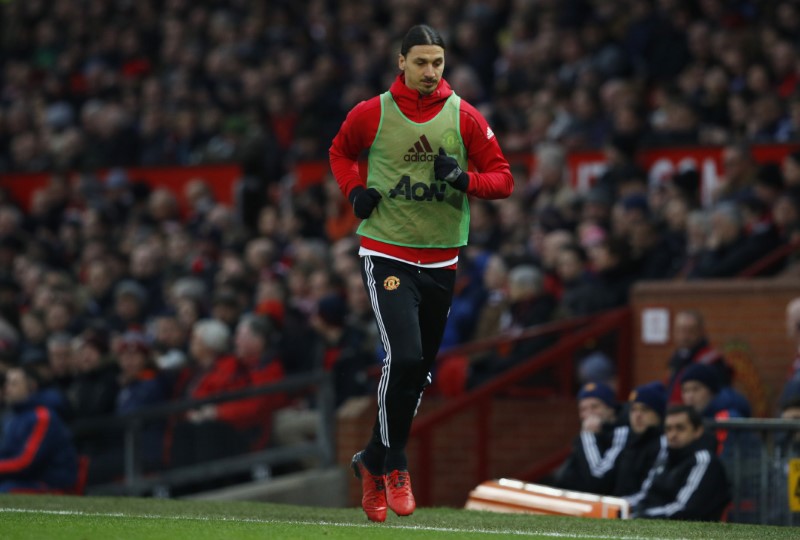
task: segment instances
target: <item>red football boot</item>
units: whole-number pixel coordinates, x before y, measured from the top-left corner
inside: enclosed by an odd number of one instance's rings
[[[376,522],[381,522],[385,521],[387,513],[387,502],[384,476],[371,474],[364,464],[362,459],[361,452],[357,452],[353,457],[351,465],[356,477],[361,480],[362,488],[362,507],[369,520]]]
[[[386,475],[386,500],[389,507],[399,516],[407,516],[412,514],[416,507],[415,499],[412,490],[409,473],[406,471],[394,470]]]

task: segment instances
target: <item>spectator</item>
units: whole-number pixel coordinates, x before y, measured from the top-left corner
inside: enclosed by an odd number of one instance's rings
[[[667,400],[666,390],[662,382],[653,382],[637,387],[632,391],[629,400],[629,431],[625,445],[615,462],[614,471],[614,488],[612,494],[616,496],[630,496],[639,492],[651,469],[664,458],[667,450],[663,435],[663,421]]]
[[[249,386],[261,386],[281,382],[286,376],[277,348],[278,334],[269,319],[249,312],[240,318],[235,330],[234,343],[235,355],[247,372]],[[288,400],[283,392],[265,394],[248,399],[216,405],[216,417],[229,422],[241,433],[247,449],[263,449],[271,444],[274,430],[274,415]]]
[[[563,212],[573,200],[575,195],[568,182],[566,164],[566,155],[564,149],[559,145],[550,143],[539,145],[536,150],[536,168],[533,173],[531,193],[527,194],[534,202],[534,208],[538,211],[542,211],[547,208],[553,208]]]
[[[114,304],[113,313],[109,319],[109,324],[113,330],[122,333],[129,330],[141,329],[143,325],[147,312],[147,298],[148,294],[145,288],[137,282],[133,280],[124,280],[117,284],[114,290]]]
[[[535,267],[527,264],[522,264],[510,269],[508,277],[508,303],[507,308],[500,317],[500,327],[497,332],[518,332],[536,325],[544,324],[552,319],[556,306],[554,298],[544,290],[542,273]],[[492,377],[529,358],[552,342],[550,335],[518,340],[510,351],[503,351],[472,364],[468,382],[470,388],[484,383]]]
[[[74,419],[84,419],[109,415],[113,413],[119,388],[118,377],[118,367],[110,361],[108,335],[103,329],[89,328],[74,340],[73,347],[75,374],[67,393]],[[109,443],[110,435],[102,432],[93,432],[76,437],[76,444],[79,452],[91,456],[102,453]]]
[[[480,310],[474,335],[475,341],[496,336],[502,329],[501,319],[508,308],[508,267],[504,258],[497,254],[488,255],[484,268],[482,279],[483,286],[486,291],[486,298]]]
[[[77,481],[77,454],[69,431],[59,416],[46,404],[41,401],[39,376],[33,369],[12,368],[5,374],[4,399],[9,408],[0,444],[0,493],[61,492],[71,490]]]
[[[751,149],[748,144],[730,144],[723,149],[722,159],[724,167],[724,176],[714,197],[714,202],[734,202],[740,198],[749,195],[752,191],[756,182],[757,170]]]
[[[49,377],[52,384],[66,394],[71,384],[74,374],[74,367],[72,345],[72,338],[69,334],[63,333],[56,333],[50,335],[47,340],[47,359],[49,370]],[[63,419],[69,419],[68,415]]]
[[[692,407],[704,418],[716,420],[724,420],[728,418],[751,417],[751,406],[745,397],[730,386],[723,386],[719,378],[719,374],[713,367],[700,363],[689,366],[681,375],[680,384],[683,403]],[[717,429],[715,442],[711,437],[704,437],[710,449],[715,449],[719,455],[729,455],[733,447],[741,442],[741,437],[735,436],[724,429]]]
[[[116,341],[115,355],[119,369],[119,392],[116,397],[114,414],[121,417],[163,403],[169,397],[169,390],[166,379],[162,378],[153,360],[152,351],[143,334],[135,331],[128,331]],[[94,484],[117,480],[123,475],[125,453],[123,433],[119,432],[95,455],[90,463],[88,482]],[[138,449],[141,466],[146,473],[161,469],[163,453],[164,421],[158,420],[143,420],[138,435],[140,444]]]
[[[702,446],[701,440],[704,430],[701,415],[690,406],[676,405],[667,409],[664,428],[667,444],[667,455],[665,461],[652,468],[641,491],[628,499],[633,508],[633,516],[643,518],[658,518],[709,521],[719,521],[730,500],[730,487],[722,464],[717,457]]]
[[[732,277],[745,268],[752,261],[751,254],[746,251],[746,241],[743,218],[742,214],[737,205],[731,202],[717,204],[711,211],[709,234],[703,247],[697,257],[689,278],[713,278]]]
[[[583,292],[584,296],[576,300],[586,311],[582,315],[591,314],[621,306],[627,303],[629,289],[634,279],[629,267],[630,255],[630,250],[626,242],[613,238],[605,238],[593,244],[588,250],[589,259],[594,278],[590,284]]]
[[[241,363],[229,353],[230,332],[222,322],[212,319],[201,319],[192,326],[189,350],[191,365],[184,367],[178,377],[174,391],[174,399],[200,399],[244,388],[248,383],[248,376]],[[237,454],[243,450],[244,442],[232,423],[218,416],[218,407],[212,403],[188,411],[168,430],[167,443],[170,464],[179,466],[190,465]]]
[[[692,310],[681,310],[675,314],[673,321],[673,340],[675,349],[667,364],[669,372],[667,383],[667,392],[669,404],[677,404],[682,403],[680,385],[680,381],[685,369],[694,364],[704,364],[712,366],[718,372],[720,383],[726,386],[731,384],[733,376],[733,371],[722,354],[711,346],[706,332],[704,318],[700,312]]]
[[[323,369],[333,373],[335,389],[335,402],[337,407],[352,397],[366,395],[370,389],[368,368],[375,364],[373,350],[367,348],[366,336],[357,328],[347,323],[347,304],[339,294],[329,294],[319,300],[316,311],[311,318],[311,324],[322,343],[323,357]]]
[[[562,287],[562,296],[560,302],[560,313],[564,316],[579,316],[590,312],[591,307],[585,304],[590,300],[590,293],[586,290],[591,288],[594,278],[588,267],[588,258],[584,249],[579,244],[570,244],[561,248],[556,258],[556,272]]]
[[[556,473],[553,483],[558,488],[608,495],[613,492],[614,476],[612,472],[615,462],[625,445],[628,428],[617,424],[616,416],[618,406],[611,388],[603,383],[586,383],[577,394],[579,417],[581,424],[581,432],[574,440],[571,454]]]

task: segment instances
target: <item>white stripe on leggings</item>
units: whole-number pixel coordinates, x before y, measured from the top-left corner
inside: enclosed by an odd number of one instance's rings
[[[382,342],[386,355],[384,359],[379,382],[377,395],[378,405],[378,415],[379,425],[382,443],[388,448],[390,446],[389,439],[388,419],[386,409],[386,395],[390,373],[391,357],[391,346],[385,328],[379,307],[377,295],[376,284],[373,274],[374,265],[371,256],[364,256],[365,273],[367,277],[367,287]]]

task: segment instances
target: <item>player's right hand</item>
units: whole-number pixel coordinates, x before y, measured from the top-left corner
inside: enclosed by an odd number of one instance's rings
[[[357,185],[350,193],[349,198],[353,206],[355,216],[361,219],[368,219],[382,197],[378,191],[374,188],[366,188]]]

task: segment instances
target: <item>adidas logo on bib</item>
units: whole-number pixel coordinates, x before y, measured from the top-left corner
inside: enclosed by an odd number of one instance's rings
[[[408,149],[403,159],[408,162],[422,162],[433,161],[436,156],[426,136],[424,134],[420,136],[419,140],[415,142],[413,146]]]

